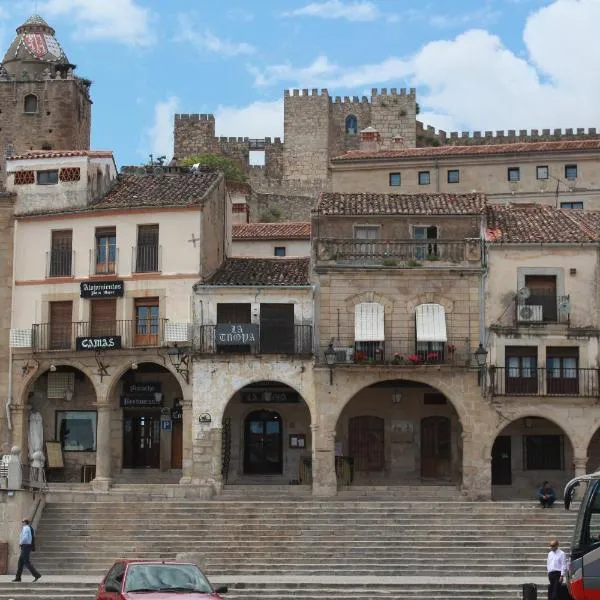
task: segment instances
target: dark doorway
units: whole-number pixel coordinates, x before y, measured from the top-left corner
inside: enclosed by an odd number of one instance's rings
[[[511,453],[511,436],[498,436],[495,441],[492,448],[491,479],[492,485],[512,485]]]
[[[270,353],[293,354],[295,345],[294,338],[294,304],[260,304],[260,349],[261,353]]]
[[[274,412],[264,410],[250,413],[246,419],[245,424],[244,451],[244,474],[282,474],[282,427],[280,415]]]
[[[160,468],[160,411],[124,411],[123,424],[123,468]]]
[[[174,420],[172,423],[171,452],[171,469],[181,469],[182,467],[183,434],[183,424],[182,420]]]
[[[435,416],[422,419],[421,424],[421,475],[423,479],[428,479],[447,480],[451,479],[451,424],[449,419],[445,417]]]
[[[384,458],[384,420],[378,417],[372,416],[358,416],[350,419],[349,424],[349,452],[354,461],[356,471],[380,471],[384,470],[385,463]]]

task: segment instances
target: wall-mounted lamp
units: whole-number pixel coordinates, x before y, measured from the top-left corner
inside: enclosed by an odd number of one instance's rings
[[[524,418],[524,426],[527,428],[533,428],[534,423],[532,418],[526,418],[528,417]]]
[[[132,362],[130,368],[133,370],[137,370],[138,368],[138,364],[136,362]]]
[[[397,389],[392,391],[392,403],[395,404],[400,404],[402,401],[402,394],[399,389],[398,391]]]
[[[485,379],[485,370],[487,359],[488,351],[484,347],[481,342],[474,354],[478,368],[478,379],[479,385],[482,385]]]
[[[189,384],[189,362],[190,356],[187,350],[179,347],[176,344],[166,351],[172,365],[180,376]]]
[[[336,359],[336,354],[332,344],[330,343],[324,353],[325,359],[330,371],[330,385],[333,385],[333,369],[335,365]]]
[[[53,364],[51,364],[49,368],[49,371],[52,372],[56,372],[57,369],[55,365]]]

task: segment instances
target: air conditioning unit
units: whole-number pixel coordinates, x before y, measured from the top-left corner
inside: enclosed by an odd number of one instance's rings
[[[336,363],[351,363],[353,360],[354,347],[333,347],[336,358]]]
[[[518,320],[522,322],[543,322],[543,307],[540,305],[522,305],[518,307]]]

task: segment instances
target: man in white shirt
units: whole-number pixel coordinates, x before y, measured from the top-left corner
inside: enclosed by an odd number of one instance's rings
[[[30,560],[30,554],[34,547],[34,535],[29,519],[25,518],[22,521],[22,528],[20,534],[20,538],[19,542],[21,551],[19,555],[17,572],[13,581],[20,582],[23,569],[26,566],[34,578],[34,582],[40,579],[41,575],[32,564]]]
[[[558,540],[554,539],[550,541],[550,550],[547,559],[547,568],[549,583],[548,596],[549,600],[559,600],[559,592],[567,570],[567,561],[566,554],[560,549]]]

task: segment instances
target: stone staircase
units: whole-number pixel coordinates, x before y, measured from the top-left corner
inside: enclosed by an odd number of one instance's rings
[[[521,583],[536,581],[543,587],[548,538],[556,536],[568,546],[576,512],[565,512],[560,506],[544,511],[531,502],[472,502],[438,499],[441,492],[434,486],[412,492],[423,500],[408,500],[410,489],[371,489],[369,501],[362,495],[366,490],[348,489],[335,499],[319,500],[309,495],[305,486],[283,486],[259,491],[252,485],[228,487],[221,498],[207,501],[174,497],[167,491],[145,499],[139,489],[130,498],[125,490],[103,495],[70,491],[61,501],[59,493],[52,491],[37,533],[36,567],[45,575],[93,579],[88,585],[70,584],[63,590],[48,577],[29,587],[0,583],[0,600],[92,598],[98,581],[116,557],[173,558],[179,553],[196,552],[212,583],[229,585],[229,600],[310,600],[325,597],[337,600],[384,598],[487,600],[521,599]]]

